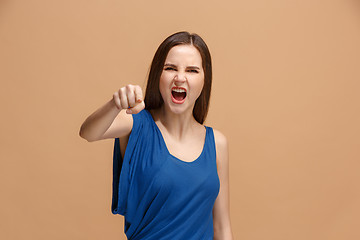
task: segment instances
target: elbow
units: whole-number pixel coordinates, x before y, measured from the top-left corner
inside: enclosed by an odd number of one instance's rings
[[[92,142],[97,140],[93,138],[92,139],[89,135],[88,137],[86,133],[83,128],[82,126],[79,131],[79,136],[84,139],[88,141],[88,142]]]
[[[98,140],[96,139],[90,138],[82,135],[79,133],[79,136],[84,139],[88,141],[89,142],[93,142]]]

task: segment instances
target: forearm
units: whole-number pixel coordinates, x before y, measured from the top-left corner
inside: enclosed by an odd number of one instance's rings
[[[87,118],[82,125],[79,132],[79,135],[83,138],[89,141],[93,141],[97,139],[105,133],[121,110],[117,108],[113,100],[114,99],[112,99],[98,109],[88,117]]]

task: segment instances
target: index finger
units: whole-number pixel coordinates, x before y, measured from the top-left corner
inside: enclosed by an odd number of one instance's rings
[[[139,103],[143,101],[143,96],[142,89],[138,86],[136,86],[135,89],[135,98],[137,103]]]

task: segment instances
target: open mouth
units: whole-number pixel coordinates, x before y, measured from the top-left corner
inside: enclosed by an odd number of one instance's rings
[[[187,93],[186,94],[186,89],[177,87],[173,87],[175,88],[172,88],[172,98],[174,103],[183,103],[185,100]]]

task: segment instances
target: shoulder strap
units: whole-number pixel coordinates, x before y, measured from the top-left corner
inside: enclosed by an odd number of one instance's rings
[[[208,151],[210,151],[211,155],[215,157],[216,160],[216,149],[215,140],[214,136],[213,129],[212,127],[205,126],[207,130],[207,133],[206,138]]]

